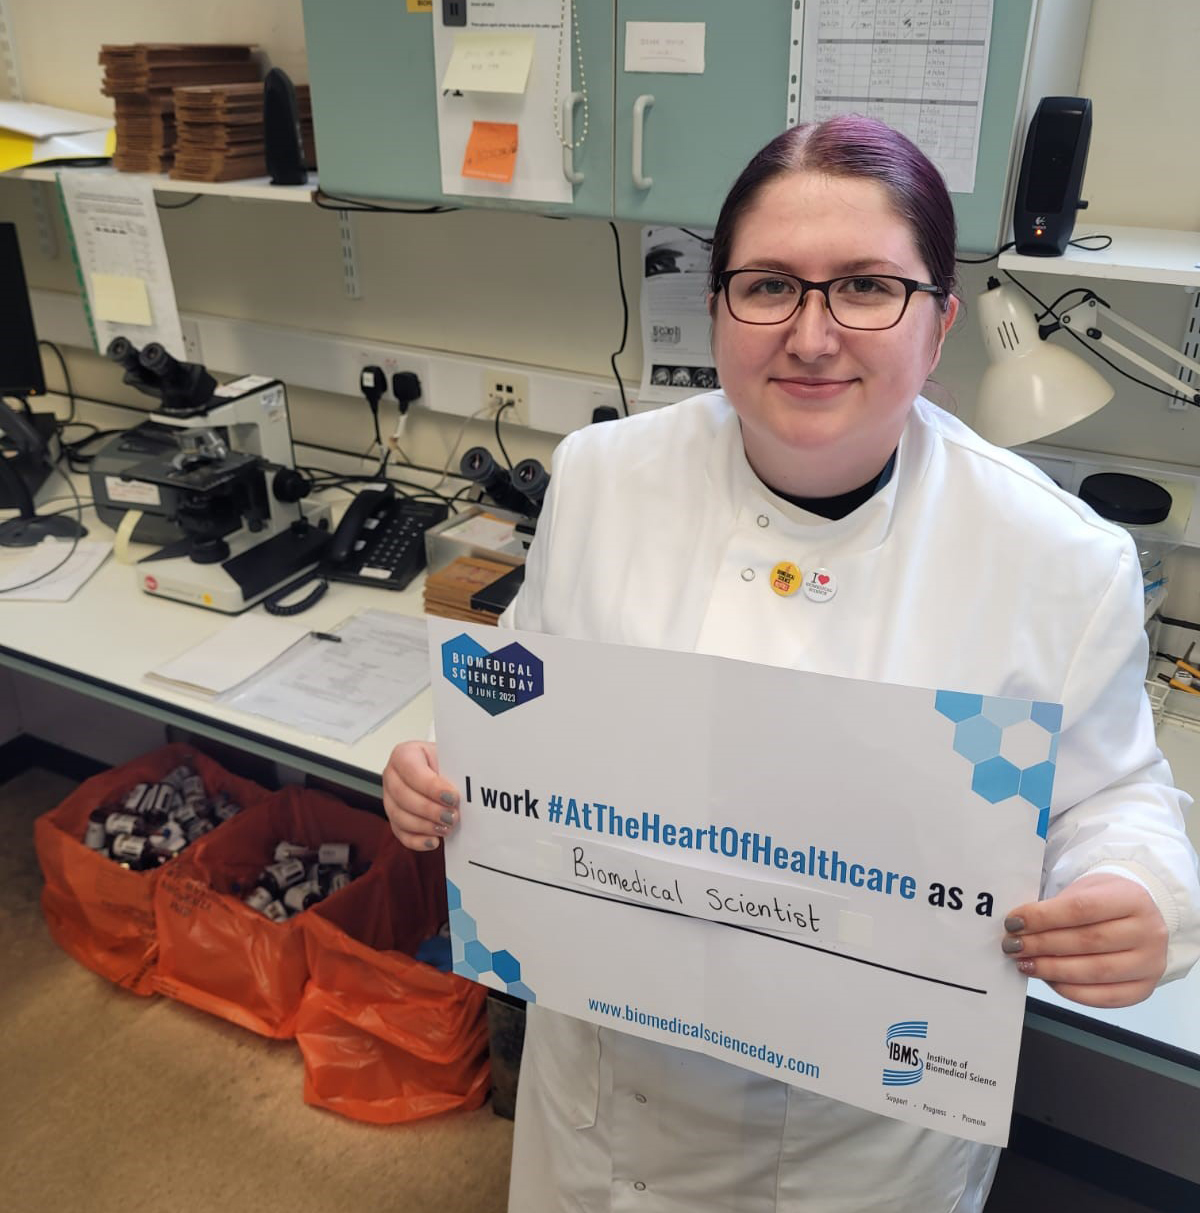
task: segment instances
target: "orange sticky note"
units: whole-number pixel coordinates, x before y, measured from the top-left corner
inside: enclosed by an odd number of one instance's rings
[[[512,182],[518,146],[518,126],[514,123],[500,123],[475,121],[467,145],[462,170],[462,176],[502,182]]]

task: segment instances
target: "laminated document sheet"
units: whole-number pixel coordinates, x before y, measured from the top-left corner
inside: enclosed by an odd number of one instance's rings
[[[559,0],[467,0],[466,27],[444,26],[439,4],[433,14],[436,96],[442,189],[447,194],[569,204],[574,189],[563,173],[563,151],[558,132],[562,103],[572,90],[572,49],[570,5],[565,10]],[[510,142],[512,153],[503,175],[480,176],[466,154],[476,126],[486,123],[517,128]],[[578,119],[575,136],[582,134],[582,119]]]
[[[640,295],[642,345],[644,353],[642,380],[638,395],[639,404],[667,404],[720,386],[710,346],[711,323],[706,305],[711,231],[668,227],[643,227],[642,232],[643,277]]]
[[[837,113],[854,112],[877,118],[907,134],[940,169],[951,191],[965,193],[973,191],[990,44],[993,0],[810,0],[792,9],[792,42],[803,49],[798,73],[795,52],[792,57],[793,75],[799,75],[799,91],[790,85],[788,95],[789,126],[797,121],[821,121]]]
[[[186,353],[172,280],[151,183],[136,176],[101,170],[63,170],[57,177],[96,350],[103,353],[113,338],[123,336],[139,347],[158,341],[172,356],[183,361]]]

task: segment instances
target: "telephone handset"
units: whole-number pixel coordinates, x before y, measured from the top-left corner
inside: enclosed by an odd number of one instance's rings
[[[344,513],[326,552],[322,572],[328,579],[397,590],[405,588],[426,565],[425,530],[448,517],[448,505],[397,496],[391,484],[362,490]]]
[[[361,491],[347,509],[336,529],[326,556],[327,561],[334,566],[344,564],[369,524],[377,526],[388,502],[394,499],[394,486],[388,485],[378,488],[372,488]]]

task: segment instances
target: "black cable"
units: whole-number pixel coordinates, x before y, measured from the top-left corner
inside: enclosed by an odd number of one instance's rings
[[[1052,315],[1059,324],[1060,330],[1068,334],[1095,357],[1124,377],[1148,390],[1164,395],[1170,399],[1188,404],[1196,404],[1192,400],[1178,392],[1174,392],[1139,379],[1105,356],[1070,328],[1062,325],[1058,317],[1036,294],[1017,279],[1009,271],[1003,270],[1006,276],[1043,308],[1043,314]],[[1099,296],[1095,296],[1100,302],[1104,302]],[[1087,295],[1096,294],[1088,290]]]
[[[1084,251],[1101,251],[1109,247],[1113,242],[1112,237],[1106,234],[1096,234],[1070,240],[1069,244]],[[1092,245],[1086,244],[1083,242],[1092,240],[1103,240],[1105,243],[1098,245]]]
[[[624,414],[629,417],[629,409],[623,382],[617,367],[617,357],[624,352],[628,335],[629,317],[629,307],[623,277],[619,233],[615,223],[610,220],[609,224],[615,243],[617,276],[623,310],[623,326],[620,346],[610,357],[611,366],[620,392]]]
[[[687,235],[710,247],[713,242],[712,237],[704,237],[684,227],[678,229]]]
[[[358,199],[346,198],[331,194],[318,187],[313,193],[312,202],[321,209],[382,213],[417,214],[440,214],[458,211],[459,207],[432,206],[423,208],[407,208],[378,205]],[[336,205],[326,205],[329,201]]]
[[[1159,616],[1160,621],[1164,624],[1193,630],[1200,631],[1200,623],[1163,616]]]
[[[508,468],[511,471],[514,465],[504,445],[501,435],[500,424],[501,416],[506,409],[514,407],[513,401],[507,401],[500,406],[495,415],[494,423],[495,427],[495,436],[497,444],[504,458]]]
[[[58,346],[47,340],[39,340],[38,345],[48,347],[54,354],[58,360],[62,373],[70,407],[69,417],[59,425],[71,424],[75,419],[76,407],[76,398],[65,358]]]
[[[80,533],[72,536],[70,546],[65,556],[56,564],[38,576],[14,585],[5,586],[0,595],[0,601],[4,600],[2,594],[32,586],[56,573],[70,561],[83,537],[82,516],[84,505],[70,478],[56,465],[54,470],[66,483],[74,500],[74,504],[61,511],[55,511],[56,515],[74,510],[76,520],[80,525]]]
[[[955,264],[968,264],[972,265],[981,264],[985,264],[997,259],[1001,254],[1014,246],[1014,242],[1010,242],[1003,245],[994,252],[987,256],[982,258],[969,258],[955,257]]]
[[[163,210],[174,210],[183,209],[193,204],[205,195],[198,193],[182,203],[174,204],[166,204],[156,201],[157,208]]]

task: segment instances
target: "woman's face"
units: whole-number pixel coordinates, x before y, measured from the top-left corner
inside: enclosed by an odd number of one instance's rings
[[[953,297],[944,312],[936,295],[914,293],[899,324],[884,331],[856,331],[841,327],[829,315],[820,292],[809,291],[797,315],[783,324],[755,326],[733,319],[723,298],[714,299],[713,347],[721,383],[740,419],[747,458],[759,477],[772,488],[804,496],[828,496],[855,489],[881,470],[899,440],[913,400],[939,360],[942,344],[958,308]],[[896,214],[883,187],[873,180],[797,173],[771,181],[739,219],[727,268],[764,267],[819,281],[850,274],[891,274],[926,282],[930,280],[907,222]]]

